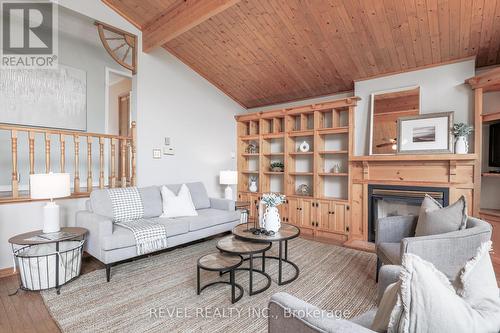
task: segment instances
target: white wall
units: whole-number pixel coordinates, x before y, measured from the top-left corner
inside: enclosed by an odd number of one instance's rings
[[[210,195],[220,196],[223,189],[217,182],[218,170],[237,167],[231,153],[235,151],[236,139],[234,115],[245,111],[242,107],[164,50],[158,49],[150,54],[138,53],[138,73],[133,79],[133,93],[132,97],[133,113],[132,118],[137,120],[138,132],[138,181],[140,185],[184,182],[198,179],[205,183]],[[43,202],[8,205],[0,205],[0,269],[12,266],[10,250],[7,240],[15,234],[41,228],[40,213]],[[85,15],[139,35],[139,31],[98,0],[75,1],[71,0],[59,0],[59,4]],[[59,200],[64,215],[62,225],[74,225],[74,212],[84,208],[84,199],[77,200]],[[175,156],[164,156],[159,160],[152,159],[152,149],[161,147],[165,136],[170,136],[176,151]]]
[[[474,59],[466,61],[393,75],[355,82],[354,94],[362,99],[357,106],[355,119],[356,131],[356,138],[355,155],[368,155],[369,143],[370,95],[374,92],[397,88],[417,85],[420,86],[421,100],[421,114],[455,111],[454,122],[464,122],[473,125],[473,92],[463,81],[475,75],[475,68]],[[471,147],[473,147],[473,137],[471,136]]]
[[[138,133],[138,177],[140,185],[174,183],[201,180],[205,183],[210,194],[219,196],[222,190],[217,179],[219,170],[236,168],[236,161],[232,155],[236,149],[236,129],[234,115],[245,110],[244,109],[163,49],[157,49],[150,54],[142,56],[141,68],[138,77],[138,91],[139,95],[137,119]],[[170,137],[176,152],[175,156],[164,156],[159,160],[152,159],[152,149],[163,147],[164,137]]]

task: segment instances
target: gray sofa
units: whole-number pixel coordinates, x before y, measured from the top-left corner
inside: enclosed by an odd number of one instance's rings
[[[489,223],[473,217],[468,217],[465,229],[457,231],[427,236],[414,237],[418,216],[395,216],[377,219],[376,231],[376,249],[378,261],[376,266],[380,267],[380,264],[400,265],[403,253],[411,253],[417,255],[423,259],[432,263],[451,280],[455,278],[459,270],[465,262],[474,256],[478,248],[481,244],[490,240],[492,231],[492,227]]]
[[[268,330],[271,333],[285,333],[289,332],[304,333],[322,332],[341,333],[358,333],[373,332],[370,328],[376,313],[376,309],[371,310],[361,315],[350,320],[335,318],[328,311],[320,309],[313,305],[284,292],[280,292],[273,295],[269,303]],[[388,285],[398,281],[401,266],[387,265],[381,268],[378,286],[378,300],[380,301],[382,295]]]
[[[187,243],[232,230],[240,221],[240,212],[235,210],[235,205],[234,201],[209,197],[203,183],[199,182],[186,183],[190,191],[192,199],[198,215],[193,217],[167,218],[160,218],[162,211],[161,186],[151,186],[138,189],[144,206],[144,217],[165,225],[168,248]],[[137,256],[136,242],[133,233],[129,230],[113,223],[113,211],[111,201],[107,190],[95,190],[91,194],[86,206],[86,210],[77,212],[76,217],[76,225],[89,230],[86,245],[86,251],[106,265],[106,275],[109,282],[111,265]],[[180,184],[166,185],[176,194],[180,188]]]

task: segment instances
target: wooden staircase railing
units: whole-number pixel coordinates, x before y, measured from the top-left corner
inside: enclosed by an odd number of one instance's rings
[[[48,128],[16,126],[0,124],[0,132],[5,131],[10,132],[11,145],[11,178],[10,191],[0,191],[0,204],[16,202],[31,201],[28,189],[20,191],[19,172],[19,141],[20,133],[26,133],[28,141],[27,150],[29,163],[28,170],[29,174],[55,172],[67,172],[66,159],[70,152],[66,150],[68,142],[73,144],[73,171],[71,176],[73,180],[72,197],[83,197],[88,196],[95,186],[101,189],[108,187],[113,188],[119,186],[123,187],[136,185],[136,123],[132,122],[129,136],[124,136],[73,131]],[[36,150],[35,139],[37,135],[43,135],[44,145],[43,151],[45,166],[43,170],[35,170],[37,159],[41,152]],[[51,149],[53,140],[57,140],[59,144],[59,164],[57,171],[51,160]],[[81,187],[81,164],[80,157],[81,153],[86,153],[86,188]],[[97,167],[93,163],[93,142],[97,140],[99,157]],[[94,168],[98,169],[97,177],[98,185],[94,186]],[[121,158],[121,170],[117,170],[116,158]],[[108,166],[108,176],[107,183],[105,176],[106,166]],[[86,150],[80,150],[83,142],[86,146]],[[109,148],[109,154],[106,154],[106,143]],[[72,142],[67,141],[68,136],[72,138]],[[119,150],[116,149],[118,144]]]

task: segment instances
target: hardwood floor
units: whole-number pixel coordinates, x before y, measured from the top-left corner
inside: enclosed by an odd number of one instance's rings
[[[0,333],[16,333],[21,332],[30,333],[34,332],[41,333],[61,332],[55,322],[51,317],[39,293],[35,292],[27,292],[20,290],[16,296],[7,296],[11,293],[15,291],[18,286],[19,282],[17,275],[0,278]],[[84,256],[82,266],[82,275],[95,270],[104,268],[103,264],[89,256]],[[500,286],[500,265],[494,265],[498,283]],[[331,241],[321,240],[319,241],[341,245]],[[103,280],[105,276],[103,271]]]
[[[0,332],[5,333],[13,333],[24,332],[28,333],[35,332],[39,333],[60,332],[59,328],[50,315],[39,293],[37,292],[28,292],[19,290],[16,296],[8,296],[17,289],[19,282],[17,275],[12,276],[6,277],[0,279]],[[105,267],[101,263],[89,256],[84,256],[82,264],[82,274],[84,274]],[[103,271],[103,281],[105,276]]]

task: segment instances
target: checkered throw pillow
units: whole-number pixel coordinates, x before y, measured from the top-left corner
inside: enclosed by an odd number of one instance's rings
[[[113,218],[114,222],[121,222],[139,219],[144,216],[144,209],[142,201],[137,187],[128,187],[124,188],[107,189],[108,193],[111,200],[113,211]]]

